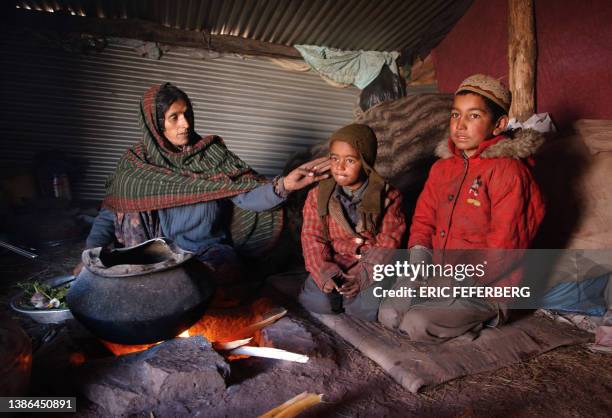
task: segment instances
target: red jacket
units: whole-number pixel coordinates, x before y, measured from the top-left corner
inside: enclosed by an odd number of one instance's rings
[[[437,152],[442,158],[433,165],[423,190],[418,200],[410,231],[409,248],[420,245],[433,249],[528,249],[545,214],[544,204],[539,189],[523,159],[533,154],[542,141],[542,137],[535,131],[523,130],[512,139],[502,135],[483,142],[473,156],[465,159],[449,138],[448,146],[438,147]],[[523,275],[515,271],[500,277],[492,274],[482,279],[485,283],[500,286],[518,285]]]
[[[361,289],[372,283],[372,275],[373,265],[386,262],[384,258],[391,253],[386,249],[397,249],[401,247],[407,227],[400,192],[389,185],[384,204],[384,211],[379,230],[376,235],[366,231],[359,234],[352,228],[346,219],[336,218],[331,213],[324,218],[327,223],[328,239],[326,236],[322,221],[317,210],[318,186],[309,191],[303,210],[303,222],[301,238],[306,269],[310,272],[318,287],[322,289],[325,282],[342,272],[356,274],[361,283]]]

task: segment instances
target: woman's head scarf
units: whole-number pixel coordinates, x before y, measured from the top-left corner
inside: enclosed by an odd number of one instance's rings
[[[226,147],[222,139],[217,136],[209,136],[201,137],[192,131],[192,141],[181,150],[175,150],[158,129],[155,98],[157,94],[164,84],[152,87],[145,92],[140,104],[140,125],[143,137],[121,157],[114,172],[106,181],[106,196],[103,202],[103,206],[115,212],[141,212],[192,204],[230,197],[246,192],[266,182],[265,178],[260,176],[243,161]],[[264,248],[262,241],[278,236],[282,227],[282,211],[252,212],[235,207],[231,227],[232,239],[235,245],[240,244]]]
[[[175,150],[157,128],[155,98],[161,86],[154,86],[145,93],[140,105],[140,124],[143,138],[122,156],[114,173],[107,179],[104,206],[114,211],[147,211],[184,205],[231,197],[255,188],[265,180],[226,147],[222,139],[217,136],[200,137],[193,131],[191,144],[186,146],[181,150]]]

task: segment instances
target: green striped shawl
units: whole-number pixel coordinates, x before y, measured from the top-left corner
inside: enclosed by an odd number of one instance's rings
[[[195,139],[181,150],[175,150],[157,128],[155,98],[161,86],[154,86],[145,93],[140,105],[140,124],[143,135],[141,140],[123,154],[115,171],[106,181],[106,196],[102,205],[115,212],[142,212],[203,202],[235,196],[255,188],[266,181],[226,147],[222,139],[217,136],[200,137],[194,133]],[[257,213],[234,207],[230,229],[232,241],[237,250],[253,255],[268,249],[280,235],[283,222],[282,209]]]

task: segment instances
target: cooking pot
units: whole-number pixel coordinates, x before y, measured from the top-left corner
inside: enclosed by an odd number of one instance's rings
[[[123,344],[148,344],[172,338],[191,326],[203,315],[214,292],[214,285],[203,265],[194,258],[192,254],[181,249],[168,239],[157,238],[132,247],[110,250],[100,247],[84,251],[82,258],[84,267],[71,287],[67,295],[67,303],[74,317],[96,336],[107,341]]]

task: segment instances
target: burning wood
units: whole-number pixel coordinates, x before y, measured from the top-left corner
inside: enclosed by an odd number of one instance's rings
[[[77,366],[79,366],[85,363],[86,359],[86,357],[84,353],[80,352],[74,352],[69,355],[69,360],[70,364]]]
[[[259,357],[284,360],[301,363],[305,363],[309,360],[308,356],[279,349],[267,347],[243,346],[229,351],[229,355],[246,355],[254,357]]]
[[[304,363],[308,361],[308,356],[284,350],[268,347],[246,346],[254,337],[229,341],[217,342],[213,343],[213,347],[218,350],[228,351],[227,355],[231,358],[237,356],[248,356],[268,358]],[[263,319],[244,328],[232,335],[237,338],[256,334],[261,329],[275,322],[286,314],[287,310],[283,308],[279,308],[274,311],[270,311],[265,314]]]
[[[275,311],[271,302],[267,299],[258,299],[249,306],[242,306],[237,308],[223,309],[211,309],[195,324],[189,330],[190,335],[204,335],[210,342],[229,342],[244,339],[250,337],[254,337],[252,343],[258,343],[259,337],[257,332],[253,332],[249,333],[243,330],[248,329],[256,322],[271,316],[270,311]]]
[[[317,394],[304,392],[300,394],[260,416],[259,418],[291,418],[296,416],[307,409],[322,402],[322,394]]]
[[[138,345],[127,345],[116,343],[111,342],[103,340],[100,340],[106,348],[112,352],[115,356],[119,356],[129,354],[146,350],[156,345],[162,343],[160,342],[150,344]]]
[[[186,338],[197,335],[202,335],[212,342],[215,349],[222,351],[230,351],[249,343],[259,345],[259,336],[258,331],[286,315],[287,310],[280,307],[273,308],[269,300],[260,298],[249,307],[242,307],[236,310],[224,311],[209,311],[194,325],[177,336],[181,338]],[[159,343],[140,345],[126,345],[102,341],[106,347],[116,355],[122,355],[145,350]]]
[[[241,329],[231,336],[227,341],[237,340],[252,336],[259,330],[273,323],[284,316],[288,311],[284,308],[278,308],[264,314],[264,319],[250,325]]]
[[[226,342],[213,342],[213,348],[216,350],[224,350],[222,351],[232,350],[239,347],[243,346],[249,343],[253,338],[251,337],[249,338]]]

